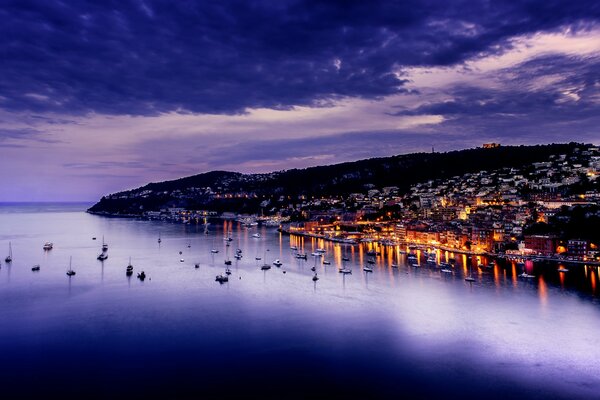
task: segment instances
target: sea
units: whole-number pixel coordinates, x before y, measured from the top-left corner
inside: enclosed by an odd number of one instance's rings
[[[455,260],[446,274],[420,254],[418,266],[411,266],[402,249],[371,244],[351,245],[286,235],[270,227],[245,227],[235,221],[217,220],[182,223],[96,216],[84,212],[90,204],[0,204],[0,392],[3,398],[131,398],[198,399],[203,398],[292,399],[338,398],[349,399],[481,399],[600,399],[600,294],[597,290],[598,267],[567,264],[568,272],[557,272],[560,265],[540,263],[520,267],[513,262],[471,258],[457,254],[439,254],[446,261]],[[221,284],[214,279],[225,272],[227,258],[231,261],[229,281]],[[104,242],[108,247],[106,261],[97,260]],[[326,251],[322,257],[311,256],[319,247]],[[519,278],[524,268],[535,277]],[[135,270],[130,277],[125,274],[129,262]],[[13,263],[4,262],[11,246]],[[349,275],[338,273],[343,266],[353,271]],[[44,242],[53,242],[52,250],[43,250]],[[296,259],[296,253],[307,253],[307,260]],[[136,276],[143,270],[147,278],[142,281]],[[475,282],[464,281],[465,275],[473,275]],[[372,266],[373,272],[364,271],[363,266]],[[242,259],[233,258],[239,248]],[[379,254],[369,258],[369,249]],[[69,267],[77,274],[67,276]]]

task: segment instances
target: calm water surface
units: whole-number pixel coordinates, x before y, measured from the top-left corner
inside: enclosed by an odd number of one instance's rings
[[[468,285],[462,277],[469,272],[468,261],[459,256],[452,275],[444,275],[436,268],[406,266],[405,256],[383,247],[373,273],[362,272],[367,249],[284,236],[270,228],[245,229],[235,223],[213,222],[206,236],[202,226],[98,217],[83,213],[86,205],[0,205],[0,390],[11,399],[54,394],[75,398],[240,398],[433,398],[600,398],[600,309],[595,288],[599,273],[596,268],[571,266],[569,274],[557,274],[555,266],[528,266],[538,277],[523,282],[514,265],[497,265],[491,270],[479,271],[475,265],[489,260],[472,260],[470,265],[477,282]],[[222,273],[226,256],[233,261],[229,284],[219,285],[214,276]],[[261,272],[257,257],[283,261],[283,267]],[[144,282],[124,274],[130,256],[136,273],[144,269],[148,277]],[[351,259],[352,276],[338,273],[343,255]],[[322,246],[331,265],[324,265],[309,253]],[[109,247],[107,261],[97,261],[103,236]],[[309,254],[307,261],[296,260],[290,244]],[[228,249],[223,238],[224,229],[231,229],[234,240]],[[11,241],[14,261],[9,266],[3,261]],[[69,279],[66,274],[71,256],[76,275]],[[55,243],[51,252],[41,250],[46,240]],[[232,257],[237,247],[244,251],[239,262]],[[320,279],[313,283],[311,266],[315,265]],[[30,271],[34,263],[42,266],[39,272]]]

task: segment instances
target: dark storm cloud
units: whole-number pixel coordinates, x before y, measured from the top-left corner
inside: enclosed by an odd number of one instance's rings
[[[519,34],[556,29],[567,24],[574,29],[585,29],[600,17],[600,4],[596,1],[424,1],[203,1],[81,1],[73,2],[17,0],[1,2],[0,11],[0,108],[17,111],[54,112],[65,114],[97,113],[151,115],[162,112],[239,113],[248,108],[265,107],[282,109],[297,105],[322,105],[341,96],[372,98],[403,92],[405,80],[393,73],[401,67],[451,65],[484,53],[499,52],[511,45],[506,40]]]

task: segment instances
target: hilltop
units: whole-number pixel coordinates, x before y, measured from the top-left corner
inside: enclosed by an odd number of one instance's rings
[[[412,185],[434,179],[441,179],[484,170],[496,170],[504,168],[517,168],[537,162],[546,161],[551,155],[570,154],[577,148],[584,149],[590,145],[576,143],[527,146],[504,146],[493,148],[479,148],[439,153],[417,153],[380,158],[374,158],[331,165],[286,170],[263,174],[246,174],[224,171],[212,171],[170,181],[151,183],[135,189],[107,195],[87,211],[94,213],[116,215],[140,215],[145,212],[170,207],[213,210],[218,212],[227,211],[253,213],[274,202],[292,202],[315,196],[337,197],[342,198],[352,193],[361,192],[374,188],[395,187],[399,193],[406,193]]]

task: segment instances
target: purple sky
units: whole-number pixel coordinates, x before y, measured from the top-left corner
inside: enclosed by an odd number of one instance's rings
[[[0,2],[0,183],[0,201],[96,200],[104,194],[156,181],[219,169],[247,172],[261,172],[420,151],[460,149],[495,140],[507,145],[576,141],[600,143],[600,1],[339,1],[104,1],[74,2],[14,0]]]

